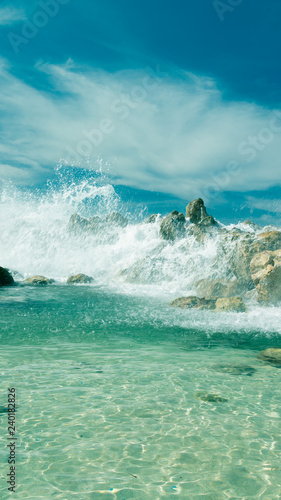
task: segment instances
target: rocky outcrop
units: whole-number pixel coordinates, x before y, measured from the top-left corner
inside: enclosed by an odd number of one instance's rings
[[[49,279],[45,277],[40,275],[36,275],[23,281],[23,283],[21,284],[28,285],[34,285],[45,286],[54,283],[54,281],[53,279]]]
[[[247,312],[246,306],[245,305],[241,297],[231,297],[229,298],[221,298],[217,299],[216,304],[216,308],[214,309],[218,312]]]
[[[112,227],[118,227],[125,228],[128,224],[128,220],[118,212],[114,212],[103,218],[98,216],[94,216],[88,219],[77,214],[73,214],[70,218],[68,225],[69,230],[75,233],[85,231],[96,233]]]
[[[155,223],[160,216],[160,214],[153,214],[144,222],[148,224]]]
[[[160,234],[163,239],[172,241],[179,237],[184,235],[186,220],[183,214],[176,211],[172,211],[169,215],[165,217],[161,223],[160,228]]]
[[[105,222],[108,224],[112,226],[122,227],[123,228],[127,226],[128,224],[128,220],[118,212],[114,212],[105,217]]]
[[[251,261],[250,266],[251,275],[258,294],[258,302],[265,304],[271,304],[276,305],[281,303],[281,249],[271,252],[267,251],[256,254]]]
[[[272,365],[281,367],[281,349],[279,348],[268,348],[258,354],[258,358]]]
[[[171,302],[170,306],[174,307],[178,307],[183,309],[187,309],[194,308],[199,309],[214,310],[215,308],[216,301],[214,300],[209,300],[204,298],[200,298],[195,296],[190,296],[188,297],[184,297],[178,298]]]
[[[84,274],[76,274],[78,275],[73,275],[68,278],[67,280],[67,284],[84,284],[91,283],[94,281],[93,278],[88,276]]]
[[[186,218],[189,218],[190,222],[196,224],[197,224],[205,218],[209,217],[208,216],[204,202],[201,198],[199,198],[189,203],[186,208]]]
[[[3,286],[11,286],[15,284],[12,276],[8,270],[6,268],[0,267],[0,287]]]
[[[198,281],[195,285],[196,292],[199,297],[212,298],[227,298],[232,297],[243,294],[245,291],[245,287],[241,282],[237,280],[233,281],[221,280],[213,280],[203,279]]]

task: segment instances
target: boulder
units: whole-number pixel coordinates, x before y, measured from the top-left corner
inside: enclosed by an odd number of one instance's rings
[[[270,364],[277,366],[281,366],[281,349],[279,348],[269,348],[267,349],[262,351],[258,354],[258,358]]]
[[[185,229],[186,220],[183,214],[177,211],[173,211],[167,216],[162,220],[160,227],[160,234],[163,239],[173,241],[178,237],[183,236]]]
[[[160,216],[160,214],[153,214],[144,222],[148,224],[155,223]]]
[[[200,228],[204,228],[216,226],[218,227],[218,224],[213,217],[214,216],[208,216],[204,218],[198,223],[198,225]]]
[[[251,261],[250,266],[251,273],[254,284],[255,284],[258,295],[257,301],[261,303],[276,305],[281,303],[281,249],[271,252],[267,251],[256,254]]]
[[[8,269],[1,267],[0,268],[0,286],[10,286],[14,285],[14,280]]]
[[[199,297],[212,298],[228,298],[236,296],[244,293],[245,289],[244,285],[238,280],[233,281],[221,280],[215,280],[203,279],[196,282],[195,286],[196,292]]]
[[[200,298],[195,296],[190,296],[188,297],[184,297],[178,298],[171,302],[170,306],[174,307],[178,307],[184,309],[188,309],[192,308],[201,309],[211,310],[215,309],[216,300],[209,300],[204,298]]]
[[[26,285],[39,285],[43,286],[54,283],[54,281],[53,279],[49,279],[45,277],[40,275],[36,275],[23,281],[23,284]]]
[[[118,212],[114,212],[106,216],[106,220],[105,218],[106,223],[111,225],[124,228],[125,227],[128,225],[128,220]]]
[[[209,217],[208,216],[204,202],[201,198],[199,198],[189,203],[186,208],[186,218],[189,218],[190,222],[196,224],[197,224],[205,218]]]
[[[241,297],[232,297],[228,298],[221,298],[217,299],[216,304],[215,310],[218,312],[246,312],[247,310],[245,305]]]
[[[77,214],[73,214],[70,218],[68,225],[68,229],[73,232],[78,233],[82,231],[97,231],[100,227],[102,223],[102,219],[100,217],[96,216],[93,217],[88,219],[81,216]]]
[[[84,274],[76,274],[78,275],[73,275],[69,277],[68,276],[67,283],[70,284],[83,284],[90,283],[94,281],[93,278],[88,276]]]

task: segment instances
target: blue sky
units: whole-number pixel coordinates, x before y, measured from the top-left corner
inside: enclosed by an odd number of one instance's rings
[[[53,175],[54,169],[59,162],[94,170],[102,161],[115,183],[139,189],[167,193],[176,199],[189,201],[200,195],[222,218],[235,210],[236,217],[253,215],[256,219],[279,221],[281,201],[280,176],[281,138],[280,89],[280,32],[281,4],[279,0],[222,0],[127,1],[54,0],[26,1],[0,2],[0,106],[1,112],[0,177],[23,186],[37,185]]]

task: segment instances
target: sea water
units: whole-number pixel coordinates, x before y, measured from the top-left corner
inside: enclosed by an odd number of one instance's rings
[[[252,302],[247,303],[249,313],[219,313],[171,308],[169,304],[175,297],[194,293],[194,283],[198,277],[227,277],[227,269],[215,267],[218,245],[216,239],[203,246],[185,238],[172,243],[160,240],[159,223],[149,224],[134,220],[134,216],[116,195],[112,186],[85,183],[57,190],[50,190],[44,197],[7,189],[2,195],[0,230],[0,264],[15,271],[18,282],[35,274],[42,274],[57,281],[48,287],[21,286],[0,289],[0,381],[1,407],[6,406],[8,387],[16,389],[16,460],[17,488],[14,497],[20,499],[107,500],[152,499],[275,499],[281,497],[281,422],[280,418],[281,370],[260,360],[256,355],[267,347],[280,347],[280,307],[263,308]],[[75,211],[85,216],[106,214],[113,210],[126,211],[133,221],[125,228],[112,230],[112,235],[71,234],[68,229],[69,218]],[[9,470],[7,440],[7,412],[1,411],[0,418],[1,499],[9,498],[6,479]],[[91,285],[66,285],[67,276],[83,271],[95,279]],[[199,397],[202,393],[213,394],[220,398],[210,402]],[[249,368],[240,373],[230,368],[239,365]]]

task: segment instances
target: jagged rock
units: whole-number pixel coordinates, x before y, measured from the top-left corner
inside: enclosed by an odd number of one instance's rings
[[[87,231],[97,231],[100,227],[102,223],[102,219],[100,218],[101,217],[95,216],[89,219],[82,217],[81,216],[77,214],[73,214],[70,218],[68,225],[68,229],[74,232]]]
[[[258,302],[267,304],[279,304],[281,301],[281,249],[271,252],[267,251],[256,254],[251,261],[250,267],[252,278],[258,293]]]
[[[144,222],[148,224],[155,223],[160,216],[160,214],[153,214]]]
[[[70,284],[81,284],[90,283],[94,281],[93,278],[88,276],[84,274],[76,274],[78,275],[73,275],[69,277],[68,276],[67,283]]]
[[[109,224],[120,227],[124,228],[125,227],[128,225],[128,220],[118,212],[114,212],[108,215],[107,215],[105,220],[107,224]]]
[[[198,281],[195,285],[196,292],[199,297],[212,298],[216,297],[219,298],[228,298],[236,296],[245,292],[245,286],[237,280],[233,281],[221,280],[213,280],[203,279]]]
[[[257,357],[262,360],[270,364],[277,366],[281,366],[281,349],[279,348],[269,348],[265,350],[264,350],[259,353]]]
[[[0,268],[0,286],[10,286],[14,285],[14,280],[8,269],[1,267]]]
[[[171,302],[170,306],[174,307],[178,307],[184,309],[188,309],[192,308],[201,309],[211,310],[215,309],[215,307],[216,301],[203,298],[201,298],[194,296],[190,296],[188,297],[184,297],[178,298]]]
[[[246,312],[247,310],[245,305],[241,297],[232,297],[228,298],[221,298],[217,299],[216,303],[216,307],[215,310],[219,312],[227,312],[225,311],[234,312]]]
[[[41,285],[43,286],[54,283],[54,281],[53,279],[49,279],[43,276],[37,275],[23,281],[23,284],[26,285]]]
[[[195,394],[195,397],[205,402],[226,402],[229,400],[219,395],[211,393],[207,393],[204,391],[200,391]]]
[[[228,364],[222,365],[218,364],[220,365],[215,365],[211,368],[214,370],[223,373],[227,373],[233,375],[240,375],[251,376],[258,371],[254,368],[250,366],[244,365],[236,365]]]
[[[198,225],[200,228],[204,227],[204,228],[216,226],[218,227],[218,223],[215,220],[213,216],[208,216],[204,218],[198,223]]]
[[[244,220],[242,224],[247,227],[247,226],[252,229],[255,230],[257,230],[262,229],[258,225],[249,220]]]
[[[196,224],[197,224],[205,218],[209,217],[208,216],[204,202],[201,198],[199,198],[189,203],[186,208],[186,217],[189,218],[190,222]]]
[[[160,228],[160,234],[163,239],[172,241],[176,239],[176,237],[182,236],[184,233],[186,220],[183,214],[176,211],[172,211],[169,215],[165,217],[161,223]]]

